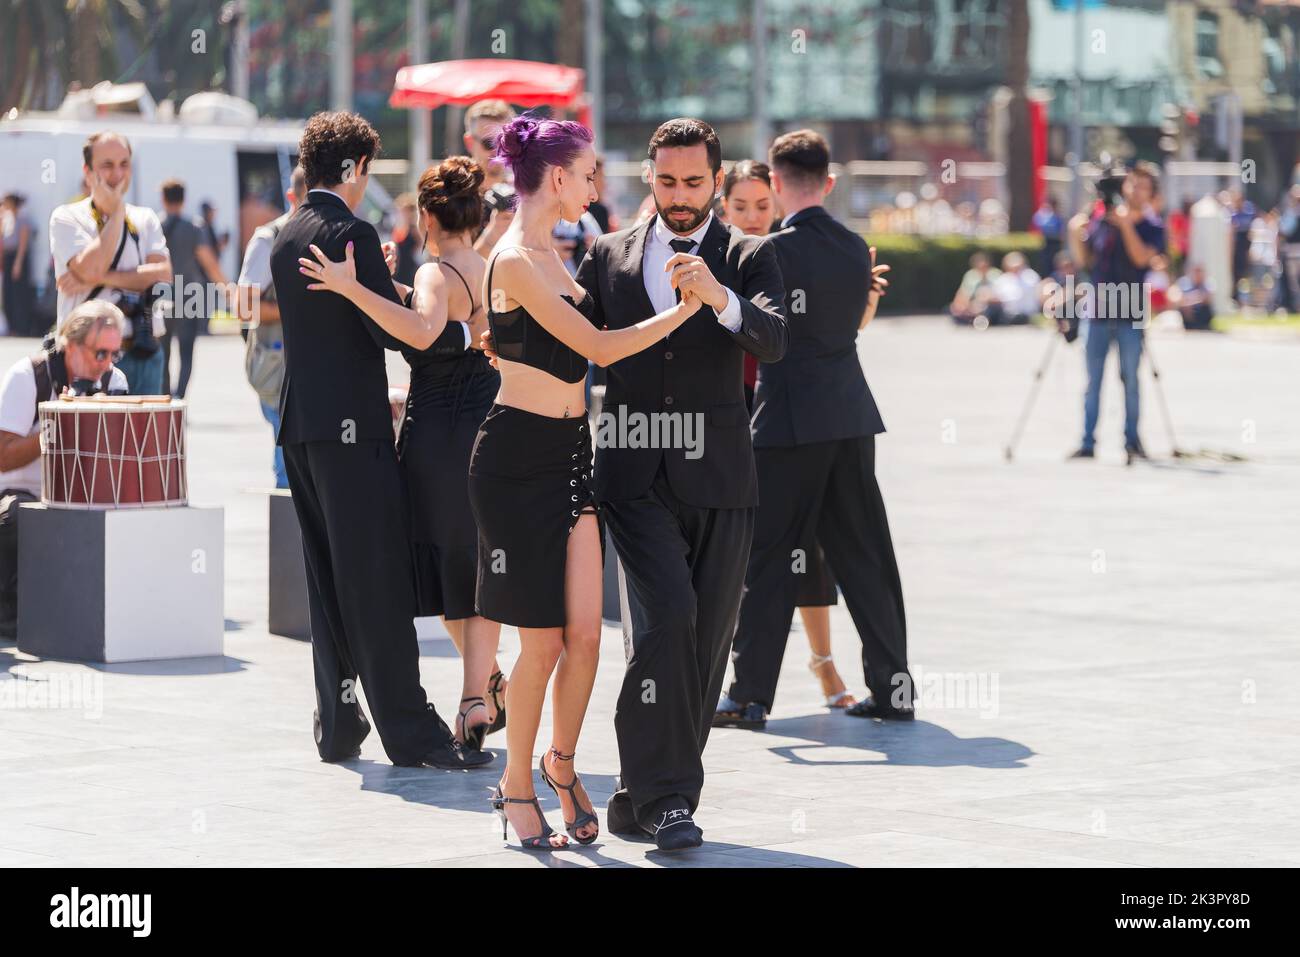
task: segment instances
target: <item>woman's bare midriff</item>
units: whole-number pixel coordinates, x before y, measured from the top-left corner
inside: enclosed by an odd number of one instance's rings
[[[496,400],[498,404],[509,406],[539,415],[556,418],[574,418],[586,415],[585,392],[585,379],[574,383],[567,383],[539,369],[521,363],[498,359],[501,384]]]

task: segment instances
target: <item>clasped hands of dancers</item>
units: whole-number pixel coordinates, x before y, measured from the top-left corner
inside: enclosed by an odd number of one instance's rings
[[[883,431],[853,346],[883,287],[862,240],[834,221],[819,204],[831,185],[825,143],[813,133],[789,134],[774,145],[772,187],[790,216],[766,239],[723,224],[710,211],[723,182],[718,136],[702,121],[680,118],[661,125],[648,144],[657,214],[638,226],[599,237],[572,278],[550,242],[556,220],[577,221],[596,198],[592,133],[580,124],[517,116],[495,134],[495,158],[512,172],[519,201],[513,220],[486,262],[472,248],[482,217],[482,167],[461,156],[428,169],[419,183],[420,226],[435,260],[419,268],[411,289],[394,282],[374,228],[355,216],[379,145],[373,127],[352,113],[313,116],[299,146],[309,196],[278,235],[271,263],[284,327],[286,369],[278,433],[302,530],[308,578],[316,691],[315,738],[323,761],[354,758],[370,727],[354,692],[359,679],[386,752],[395,764],[458,768],[485,765],[484,736],[505,725],[507,765],[491,803],[526,848],[544,850],[596,840],[600,823],[573,764],[598,661],[605,530],[619,555],[627,667],[615,714],[621,785],[608,803],[607,824],[614,833],[649,835],[662,850],[699,846],[703,833],[693,819],[703,785],[702,753],[713,724],[760,725],[770,707],[800,584],[790,560],[803,543],[819,542],[862,637],[869,698],[855,713],[885,718],[912,717],[901,590],[874,473],[874,433]],[[588,359],[607,369],[606,407],[646,416],[675,413],[702,421],[703,456],[673,447],[593,446],[584,398]],[[438,716],[420,684],[413,617],[441,613],[464,659],[463,695],[453,731]],[[559,799],[567,836],[552,831],[535,796],[532,757],[548,683],[552,686],[553,736],[538,768]],[[402,350],[412,368],[410,394],[394,446],[383,350]],[[520,652],[507,686],[495,661],[500,623],[519,628]],[[743,385],[743,356],[761,361],[752,431]],[[736,682],[720,694],[734,636]],[[787,291],[800,293],[800,309],[787,313]]]

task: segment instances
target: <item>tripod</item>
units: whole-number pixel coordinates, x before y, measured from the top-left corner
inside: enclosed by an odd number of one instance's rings
[[[1004,448],[1004,459],[1008,462],[1013,461],[1015,448],[1021,437],[1053,356],[1060,334],[1054,327],[1050,332],[1050,341],[1035,372],[1029,393],[1009,442]],[[1189,458],[1192,454],[1180,449],[1177,443],[1172,420],[1163,388],[1163,381],[1150,346],[1149,338],[1143,335],[1143,351],[1155,382],[1164,424],[1166,429],[1174,458]],[[1127,463],[1132,464],[1131,454]]]
[[[1058,342],[1061,337],[1057,329],[1050,329],[1050,341],[1035,372],[1030,391],[1010,440],[1004,449],[1004,457],[1007,462],[1013,461],[1015,447],[1019,441],[1034,403],[1040,390],[1045,374],[1049,366]]]
[[[1155,383],[1164,422],[1171,447],[1171,455],[1175,458],[1186,458],[1191,457],[1191,453],[1186,452],[1179,447],[1176,440],[1173,424],[1163,388],[1163,381],[1148,339],[1144,334],[1143,339],[1143,351]]]

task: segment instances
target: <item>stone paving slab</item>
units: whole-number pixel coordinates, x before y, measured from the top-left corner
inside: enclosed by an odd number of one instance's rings
[[[957,330],[939,319],[878,320],[860,339],[860,354],[890,431],[878,439],[878,464],[907,596],[911,657],[922,695],[918,721],[908,727],[857,721],[822,709],[798,624],[790,640],[777,704],[766,732],[715,731],[705,758],[709,774],[699,813],[706,847],[675,857],[613,835],[546,859],[505,846],[485,798],[499,771],[455,772],[392,768],[372,734],[359,760],[331,767],[314,759],[310,647],[266,632],[266,500],[272,439],[243,377],[240,342],[220,337],[199,339],[190,408],[191,500],[225,507],[225,657],[102,666],[36,660],[0,645],[0,682],[37,682],[74,674],[92,680],[92,709],[0,708],[0,866],[349,866],[481,867],[1208,866],[1300,865],[1300,826],[1290,821],[1300,793],[1300,620],[1294,590],[1300,575],[1300,340],[1153,333],[1179,447],[1201,455],[1176,460],[1145,371],[1143,432],[1154,461],[1124,467],[1115,367],[1105,393],[1097,462],[1064,463],[1079,434],[1083,372],[1080,350],[1057,348],[1014,463],[1001,454],[1049,339],[1036,329]],[[612,791],[617,764],[611,718],[621,672],[622,634],[609,626],[580,753],[585,784],[598,803]],[[459,694],[459,659],[447,640],[421,642],[421,678],[445,713]],[[835,658],[857,694],[862,690],[856,635],[842,603],[832,613]],[[33,350],[33,341],[0,340],[0,364]],[[501,657],[513,661],[519,637],[507,629]],[[552,824],[560,823],[555,798],[541,789]]]

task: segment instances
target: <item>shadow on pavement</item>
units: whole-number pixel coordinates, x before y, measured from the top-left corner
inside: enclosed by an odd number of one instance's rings
[[[838,715],[815,715],[767,721],[766,730],[755,733],[807,739],[812,744],[774,747],[768,750],[795,764],[856,766],[887,765],[939,767],[965,766],[995,769],[1027,767],[1025,760],[1034,755],[1032,749],[1018,742],[996,737],[961,738],[945,728],[927,721],[899,722],[881,722]],[[823,749],[854,749],[882,754],[883,758],[843,759],[828,757],[819,760],[817,751]]]

